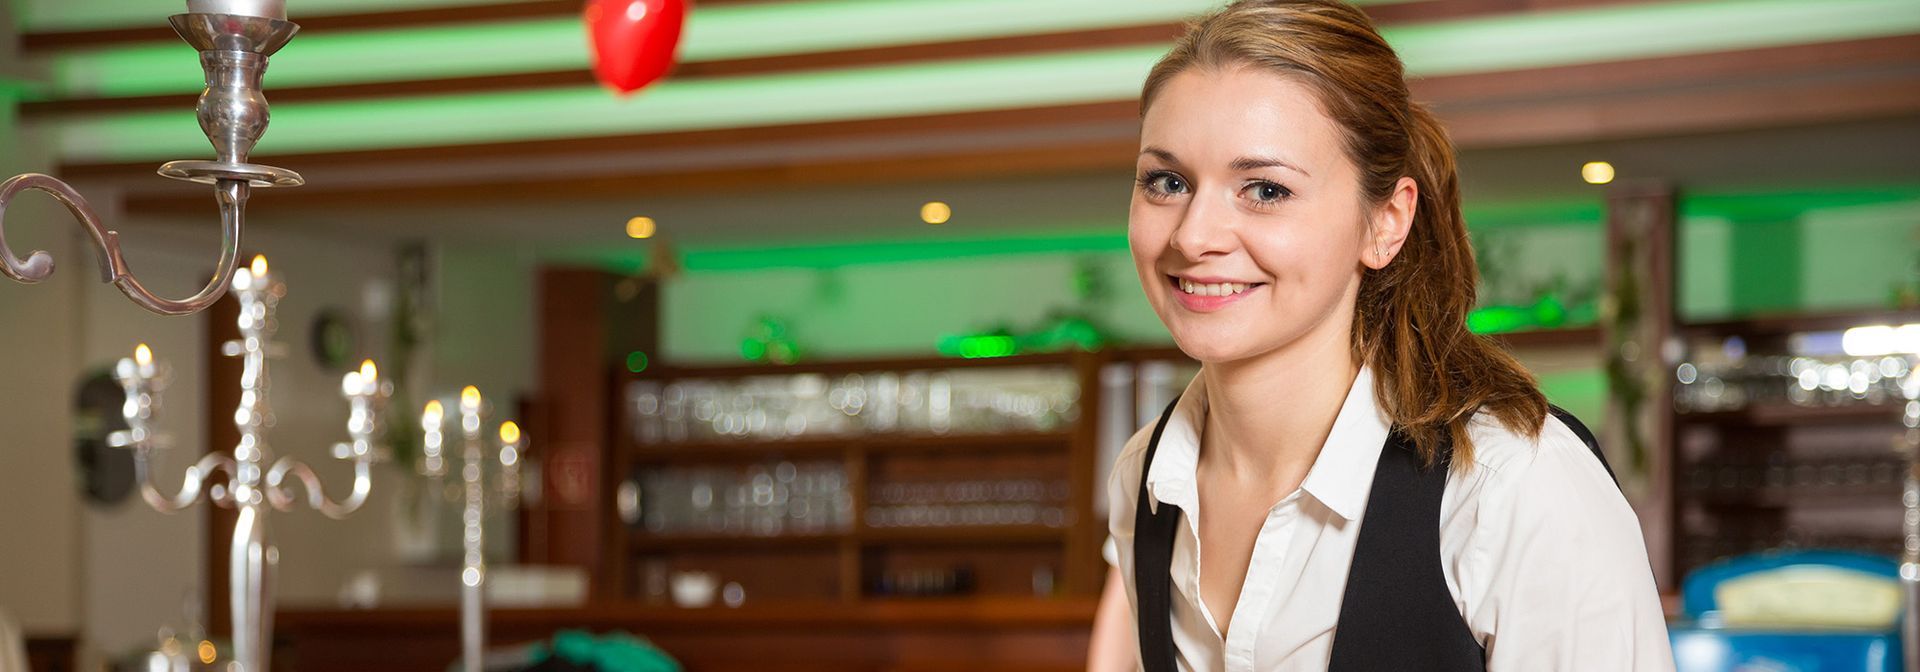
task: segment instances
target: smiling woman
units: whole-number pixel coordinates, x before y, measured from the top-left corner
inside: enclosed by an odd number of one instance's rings
[[[1667,635],[1638,523],[1583,425],[1547,403],[1531,374],[1494,342],[1468,332],[1465,316],[1475,303],[1475,262],[1463,220],[1452,145],[1434,114],[1410,99],[1401,62],[1362,11],[1336,0],[1242,0],[1194,24],[1149,74],[1142,97],[1140,146],[1128,242],[1148,301],[1184,354],[1202,362],[1201,372],[1156,423],[1135,435],[1116,462],[1109,486],[1113,566],[1090,659],[1094,667],[1131,668],[1136,643],[1145,670],[1570,670],[1642,670],[1671,669]]]

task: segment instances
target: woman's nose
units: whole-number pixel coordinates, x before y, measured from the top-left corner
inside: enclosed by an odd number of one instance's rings
[[[1216,199],[1196,196],[1189,203],[1170,239],[1169,246],[1190,259],[1197,260],[1209,254],[1230,252],[1237,244],[1234,230],[1236,225],[1234,211],[1230,203],[1220,202]]]

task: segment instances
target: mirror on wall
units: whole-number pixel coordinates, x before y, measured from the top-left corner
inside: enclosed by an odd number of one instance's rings
[[[131,450],[110,445],[108,438],[113,432],[128,429],[122,410],[126,398],[123,390],[105,367],[87,373],[76,389],[74,422],[74,445],[79,484],[88,502],[101,507],[116,506],[127,499],[136,487],[133,456]]]

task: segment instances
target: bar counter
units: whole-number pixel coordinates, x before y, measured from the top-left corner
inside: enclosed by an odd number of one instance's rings
[[[546,639],[561,629],[583,629],[599,634],[623,630],[648,639],[681,662],[688,672],[799,670],[934,672],[992,669],[1029,672],[1083,670],[1096,599],[977,598],[960,600],[870,600],[859,603],[746,604],[738,608],[686,608],[613,605],[551,610],[500,609],[489,613],[490,642],[495,648]],[[324,610],[282,610],[276,614],[275,668],[286,671],[415,672],[444,670],[459,654],[458,612],[452,606],[428,609]]]

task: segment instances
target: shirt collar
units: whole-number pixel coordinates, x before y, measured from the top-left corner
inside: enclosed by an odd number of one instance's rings
[[[1193,483],[1196,475],[1200,433],[1207,411],[1206,389],[1201,375],[1195,375],[1179,398],[1162,432],[1145,481],[1150,511],[1157,514],[1158,504],[1164,502],[1190,512],[1196,510],[1197,504]]]
[[[1302,489],[1340,516],[1350,521],[1358,519],[1363,511],[1382,449],[1390,431],[1390,422],[1375,400],[1373,376],[1369,367],[1362,365],[1350,388],[1326,441],[1302,484]]]
[[[1375,401],[1372,370],[1364,364],[1356,375],[1326,441],[1300,488],[1343,518],[1354,521],[1360,516],[1391,424]],[[1198,503],[1194,487],[1199,449],[1199,439],[1208,408],[1205,385],[1197,374],[1182,394],[1162,433],[1146,478],[1149,509],[1155,513],[1160,502],[1193,511]]]

